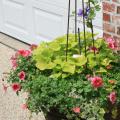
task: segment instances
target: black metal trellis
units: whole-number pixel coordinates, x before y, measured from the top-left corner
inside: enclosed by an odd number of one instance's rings
[[[75,41],[77,41],[77,0],[75,0]]]
[[[84,40],[85,52],[85,57],[86,55],[86,51],[87,53],[86,46],[86,34],[85,21],[85,11],[84,0],[82,0],[82,4],[83,14],[83,26],[84,36]]]
[[[80,28],[78,28],[78,39],[79,45],[78,43],[79,50],[80,56],[81,54],[81,45],[80,32]]]
[[[79,40],[78,41],[79,51],[80,55],[82,53],[81,48],[82,48],[81,43],[80,32],[80,28],[78,27],[77,29],[77,0],[75,0],[75,41]],[[84,38],[84,42],[85,56],[87,56],[87,50],[86,35],[86,26],[85,15],[86,15],[85,11],[86,13],[85,8],[85,4],[84,0],[82,0],[82,8],[83,12],[82,10],[83,14],[82,13],[83,17],[82,15],[83,19],[83,30]],[[69,41],[69,31],[70,21],[70,17],[71,5],[70,7],[71,3],[71,0],[69,0],[68,7],[68,16],[67,31],[67,35],[66,50],[66,60],[67,62],[68,49],[69,45],[68,47]],[[92,20],[90,20],[91,28],[92,38],[93,44],[93,48],[95,46],[94,43],[95,39],[94,41],[94,36],[93,25]],[[88,1],[88,5],[89,9],[91,9],[90,0]],[[94,50],[94,54],[95,56],[95,52]]]
[[[93,47],[95,47],[94,41],[95,43],[94,37],[94,33],[92,20],[90,20],[91,26],[91,30],[93,43]],[[91,8],[90,1],[91,0],[88,0],[89,10]],[[95,49],[94,51],[94,56],[95,54]]]
[[[67,58],[68,48],[69,36],[69,29],[70,17],[70,5],[71,1],[69,0],[68,7],[68,18],[67,31],[67,36],[66,49],[66,60],[67,62]]]

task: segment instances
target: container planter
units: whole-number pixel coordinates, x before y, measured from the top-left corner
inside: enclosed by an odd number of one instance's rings
[[[70,0],[69,0],[68,15],[68,20],[67,35],[59,37],[54,40],[50,42],[43,42],[38,46],[32,44],[31,50],[21,50],[17,51],[15,55],[11,58],[12,64],[12,69],[8,77],[8,81],[13,90],[19,95],[19,91],[22,89],[24,91],[29,91],[28,100],[27,98],[26,104],[31,112],[37,112],[43,111],[46,116],[46,120],[117,120],[119,117],[119,108],[117,111],[117,107],[120,103],[120,58],[117,52],[117,48],[115,40],[113,38],[109,38],[105,40],[104,38],[96,38],[93,30],[92,20],[95,15],[95,11],[99,10],[99,6],[97,2],[92,1],[88,1],[86,8],[84,5],[84,1],[82,1],[82,9],[79,14],[83,19],[83,26],[84,30],[81,33],[79,26],[77,29],[77,0],[75,2],[75,34],[69,34],[70,10]],[[91,32],[86,32],[86,25],[91,28]],[[91,4],[94,6],[91,8]]]
[[[100,38],[96,39],[95,44],[97,48],[90,47],[92,42],[88,42],[87,45],[89,48],[87,51],[88,57],[86,58],[84,54],[78,54],[78,49],[76,49],[78,45],[77,40],[75,43],[74,34],[72,34],[68,37],[71,39],[71,43],[69,45],[69,51],[68,58],[71,60],[66,62],[66,57],[64,56],[65,50],[63,47],[65,44],[66,36],[61,37],[56,39],[51,42],[47,43],[41,43],[40,46],[33,45],[30,50],[20,50],[16,52],[15,56],[12,56],[11,61],[13,65],[11,71],[8,76],[8,81],[13,90],[19,95],[19,91],[23,90],[28,92],[28,98],[26,102],[26,105],[29,110],[37,113],[42,110],[46,115],[46,120],[75,120],[79,119],[83,120],[87,120],[91,119],[96,120],[119,120],[119,111],[120,113],[119,107],[115,108],[120,104],[119,100],[120,96],[119,97],[120,90],[119,92],[120,82],[119,83],[120,75],[120,68],[119,55],[115,52],[109,47],[109,43],[104,41],[104,39]],[[89,37],[86,39],[91,39],[90,37],[91,33],[87,33]],[[94,51],[95,49],[96,56],[94,56]],[[84,52],[84,48],[80,50]]]

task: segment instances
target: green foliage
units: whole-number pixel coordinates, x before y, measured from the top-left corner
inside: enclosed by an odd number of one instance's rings
[[[82,47],[82,53],[83,54],[79,55],[78,43],[74,38],[74,34],[70,34],[68,52],[68,59],[67,63],[65,57],[66,47],[65,49],[66,43],[66,36],[60,37],[56,39],[51,42],[47,43],[44,42],[40,44],[33,54],[33,58],[36,62],[36,67],[42,71],[50,70],[49,71],[49,76],[53,78],[58,78],[62,77],[63,78],[68,77],[75,74],[79,74],[83,72],[84,71],[84,67],[87,62],[88,66],[88,69],[92,70],[95,69],[97,73],[102,73],[107,72],[106,68],[105,67],[107,66],[116,59],[112,50],[109,49],[105,41],[101,38],[96,39],[95,42],[95,46],[98,50],[95,57],[94,52],[93,50],[90,50],[90,47],[92,47],[92,42],[91,33],[87,32],[86,34],[87,44],[87,57],[84,56],[84,47]],[[81,33],[81,46],[84,46],[84,40],[83,33]],[[73,57],[76,55],[77,55],[77,57]]]
[[[83,118],[87,120],[104,120],[104,118],[105,110],[101,107],[100,106],[98,101],[96,100],[92,100],[88,102],[84,102],[82,105],[82,107],[84,111],[82,112],[81,113],[81,118]]]
[[[79,55],[78,42],[74,38],[74,34],[70,34],[70,39],[68,47],[68,61],[66,62],[65,54],[66,48],[65,50],[66,42],[66,36],[60,37],[56,39],[51,42],[44,42],[39,45],[33,52],[31,56],[26,57],[18,55],[15,59],[17,63],[16,69],[12,69],[8,77],[8,81],[10,84],[10,88],[13,83],[19,83],[21,86],[21,90],[29,93],[27,101],[28,109],[33,112],[37,113],[42,110],[46,116],[52,109],[55,109],[64,116],[65,116],[67,120],[79,120],[83,119],[88,120],[104,120],[104,116],[107,112],[111,111],[114,118],[117,116],[117,107],[120,103],[120,60],[120,56],[115,53],[110,49],[105,41],[101,38],[97,38],[95,41],[96,55],[94,55],[94,51],[91,49],[92,43],[91,33],[87,32],[86,34],[87,42],[87,55],[85,58],[84,51],[85,53],[84,47],[81,49],[83,54]],[[103,85],[100,87],[96,88],[93,86],[90,78],[97,76],[102,77]],[[110,100],[109,101],[108,95],[113,92],[115,90],[117,98],[114,104],[109,104]],[[21,71],[25,71],[25,79],[23,80],[20,79],[19,74]],[[81,46],[84,46],[84,40],[83,33],[81,33]],[[76,107],[80,108],[80,111],[77,113],[72,109]],[[111,68],[107,67],[111,65]],[[19,94],[19,91],[15,92]],[[112,83],[109,81],[112,80]]]

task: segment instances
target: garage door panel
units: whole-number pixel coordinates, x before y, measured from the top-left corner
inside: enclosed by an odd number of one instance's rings
[[[45,3],[51,5],[57,6],[60,7],[67,8],[68,2],[68,0],[36,0],[34,1],[41,3],[39,2]]]
[[[37,39],[39,41],[43,40],[48,41],[53,39],[57,37],[57,36],[64,35],[62,34],[66,33],[66,30],[67,26],[66,28],[67,17],[66,19],[67,10],[61,7],[56,6],[51,4],[48,4],[44,2],[38,2],[38,0],[35,2],[33,2],[33,9],[32,7],[33,12],[32,13],[34,14],[32,15],[33,17],[34,34],[36,40]]]
[[[33,1],[35,2],[31,3],[34,9],[35,8],[42,9],[43,10],[51,12],[55,14],[56,13],[58,15],[62,15],[66,13],[67,13],[67,9],[62,8],[58,6],[46,3],[37,1]]]
[[[42,41],[47,41],[52,40],[57,37],[62,35],[66,34],[67,24],[67,16],[68,12],[67,10],[68,4],[68,0],[0,0],[0,31],[7,34],[19,39],[25,42],[30,43],[38,43]],[[70,0],[73,2],[71,4],[73,10],[75,5],[73,4],[74,0]],[[71,28],[74,30],[74,25],[70,23]],[[96,21],[98,21],[99,18],[101,20],[101,17],[96,19]],[[100,21],[101,25],[103,23]],[[99,22],[95,23],[98,24]],[[81,1],[82,0],[78,1],[81,2]]]
[[[61,27],[62,21],[62,16],[60,15],[54,14],[56,13],[51,13],[51,12],[39,9],[34,8],[34,18],[33,16],[34,20],[34,23],[36,35],[38,36],[38,35],[44,38],[45,39],[52,39],[54,35],[54,37],[56,37],[60,34],[62,30],[62,25]],[[47,35],[46,33],[47,31]]]
[[[24,5],[25,1],[26,0],[3,0],[4,4],[5,3],[13,4],[11,3],[15,4],[16,3],[18,5]]]
[[[26,29],[25,17],[23,16],[25,16],[24,11],[25,6],[24,4],[20,2],[21,3],[11,0],[4,0],[3,3],[3,14],[4,12],[3,17],[3,24],[6,29],[9,29],[14,30],[20,32],[26,33],[27,32]]]

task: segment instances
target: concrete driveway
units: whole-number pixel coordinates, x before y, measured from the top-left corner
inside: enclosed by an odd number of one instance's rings
[[[32,114],[33,117],[30,119],[31,114],[30,111],[26,110],[23,110],[21,107],[21,105],[25,103],[26,93],[23,93],[21,92],[20,96],[18,96],[10,89],[12,88],[8,88],[7,92],[5,93],[3,89],[3,82],[6,86],[7,85],[6,81],[2,81],[3,76],[6,76],[2,74],[4,73],[2,72],[9,72],[11,66],[10,63],[10,58],[13,54],[14,55],[16,49],[30,48],[29,47],[29,46],[14,39],[5,35],[0,33],[0,120],[45,120],[43,114],[41,113],[38,115]]]

